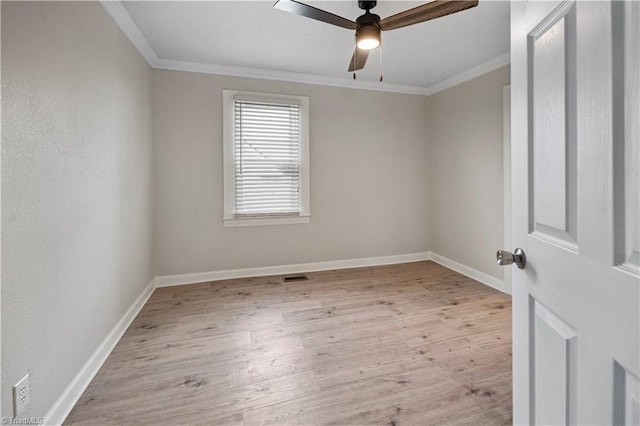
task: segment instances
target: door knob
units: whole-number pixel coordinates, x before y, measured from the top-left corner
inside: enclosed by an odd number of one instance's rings
[[[524,251],[517,247],[514,253],[502,250],[498,250],[496,254],[497,263],[502,266],[514,264],[520,269],[524,269],[526,262],[526,257]]]

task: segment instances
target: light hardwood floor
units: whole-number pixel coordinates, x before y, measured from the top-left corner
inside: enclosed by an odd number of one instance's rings
[[[376,425],[511,424],[511,298],[430,261],[407,264],[306,274],[310,280],[284,284],[281,276],[233,280],[157,289],[114,350],[67,419],[66,424],[225,424],[240,425],[277,424],[317,425],[322,424]]]

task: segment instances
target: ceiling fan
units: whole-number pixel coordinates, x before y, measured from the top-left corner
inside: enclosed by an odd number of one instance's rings
[[[382,19],[377,15],[370,12],[378,3],[374,0],[358,0],[358,7],[366,12],[357,18],[355,22],[329,12],[307,5],[296,0],[277,0],[274,5],[275,8],[351,30],[355,30],[356,46],[349,67],[349,72],[354,72],[364,68],[370,50],[377,48],[381,42],[381,32],[400,28],[434,19],[458,12],[477,6],[479,0],[436,0]]]

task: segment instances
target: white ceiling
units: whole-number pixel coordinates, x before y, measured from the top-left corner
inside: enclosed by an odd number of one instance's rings
[[[333,81],[344,80],[345,84],[353,79],[347,69],[354,43],[354,35],[352,31],[274,9],[271,1],[236,1],[131,1],[122,3],[132,20],[160,60],[164,60],[250,69],[257,74],[264,73],[282,72],[329,78]],[[383,70],[385,84],[408,86],[416,88],[428,88],[488,62],[496,64],[496,58],[505,58],[509,48],[509,2],[481,0],[476,8],[405,28],[383,32]],[[354,20],[362,13],[355,0],[351,1],[307,1],[312,5]],[[382,1],[371,11],[383,17],[420,5],[426,1]],[[379,49],[373,51],[364,70],[358,73],[359,82],[377,83],[380,73]]]

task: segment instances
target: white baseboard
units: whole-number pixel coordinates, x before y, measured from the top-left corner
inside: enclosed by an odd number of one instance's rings
[[[510,294],[503,281],[492,276],[430,251],[408,254],[344,260],[261,267],[183,274],[177,275],[155,276],[156,287],[165,287],[231,279],[277,275],[364,267],[396,264],[430,260],[507,294]]]
[[[67,387],[46,414],[43,423],[46,425],[61,425],[69,414],[81,396],[100,369],[126,330],[136,317],[155,289],[155,282],[153,279],[145,288],[140,295],[134,302],[76,375]]]
[[[422,252],[408,254],[388,256],[354,259],[275,266],[249,268],[174,275],[159,276],[155,277],[156,287],[164,287],[230,279],[298,273],[364,267],[386,265],[430,260],[430,252]]]
[[[504,281],[480,271],[477,270],[445,257],[432,252],[430,252],[430,259],[435,262],[441,265],[491,287],[504,293],[511,294]]]

